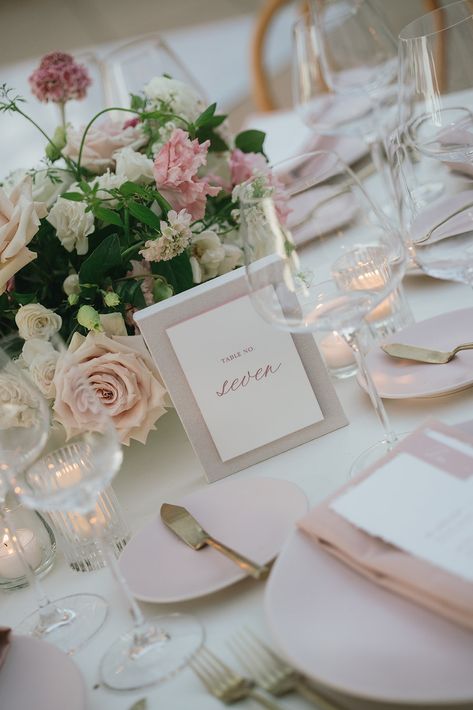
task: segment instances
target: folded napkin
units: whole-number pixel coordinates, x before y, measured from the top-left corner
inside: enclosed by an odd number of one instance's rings
[[[0,667],[1,667],[6,657],[10,644],[10,637],[11,629],[7,627],[0,627]]]
[[[382,465],[401,452],[407,452],[437,465],[443,456],[439,446],[427,441],[420,430],[399,443],[386,457],[349,482],[298,522],[299,527],[327,551],[372,581],[417,603],[473,631],[473,584],[426,561],[368,534],[347,521],[329,507],[333,500],[368,477]],[[457,469],[453,474],[463,478],[473,474],[472,459],[456,451],[452,451]],[[459,430],[436,422],[428,422],[429,427],[448,436],[454,435],[456,439],[472,445],[473,438]],[[447,462],[443,457],[442,466]]]

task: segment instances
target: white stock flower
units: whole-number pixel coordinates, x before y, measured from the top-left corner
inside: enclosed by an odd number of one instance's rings
[[[117,176],[121,176],[127,180],[140,184],[149,184],[154,181],[153,168],[153,161],[144,154],[134,150],[128,146],[114,154],[116,162],[116,172]]]
[[[225,251],[219,237],[215,231],[209,229],[203,231],[199,234],[192,237],[192,250],[191,265],[193,269],[194,279],[195,284],[218,276],[219,267],[225,256]]]
[[[223,244],[225,255],[219,266],[218,275],[222,275],[229,272],[233,270],[238,266],[241,266],[243,263],[243,252],[241,248],[233,244]]]
[[[86,212],[86,204],[82,202],[76,202],[59,197],[49,213],[47,220],[55,227],[58,238],[67,251],[71,252],[75,249],[78,255],[85,255],[88,251],[88,241],[87,236],[94,232],[94,215],[90,212]]]
[[[145,246],[139,253],[148,261],[163,261],[170,260],[184,251],[190,243],[192,237],[192,233],[189,226],[192,220],[191,216],[184,208],[178,213],[173,210],[168,211],[167,222],[162,219],[160,223],[161,231],[161,235],[156,239],[146,241]]]
[[[156,103],[161,101],[167,105],[171,112],[183,117],[189,121],[194,121],[203,110],[203,103],[198,94],[193,88],[181,81],[163,76],[159,76],[152,79],[144,88],[144,92],[147,97]]]
[[[112,198],[109,191],[113,189],[118,189],[128,179],[123,175],[118,175],[107,170],[107,171],[93,180],[90,184],[91,187],[98,186],[98,188],[96,195],[99,200],[106,201],[106,207],[114,207],[118,204],[118,200],[116,198]]]
[[[62,321],[61,317],[49,309],[38,303],[32,303],[20,307],[15,317],[15,321],[18,328],[20,337],[25,340],[36,338],[48,340],[61,329]]]

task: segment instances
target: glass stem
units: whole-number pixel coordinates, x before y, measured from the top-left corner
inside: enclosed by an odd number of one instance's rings
[[[127,603],[132,620],[135,632],[134,644],[138,647],[145,645],[148,637],[143,629],[145,625],[145,620],[140,608],[132,594],[124,577],[121,571],[112,546],[109,542],[105,533],[104,528],[97,519],[95,508],[92,512],[87,515],[87,519],[94,534],[94,537],[107,565],[111,571],[113,577]]]
[[[368,141],[368,145],[372,161],[376,171],[382,180],[386,194],[390,201],[396,204],[396,198],[393,180],[389,165],[385,158],[383,142],[378,138],[374,138]]]
[[[360,345],[357,334],[352,332],[340,332],[341,335],[352,349],[354,353],[357,364],[366,384],[369,396],[385,434],[385,438],[389,445],[393,445],[397,440],[398,437],[392,428],[386,411],[381,398],[377,390],[374,382],[367,366],[363,351]]]

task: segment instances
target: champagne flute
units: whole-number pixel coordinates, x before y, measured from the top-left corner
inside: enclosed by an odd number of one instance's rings
[[[271,176],[257,175],[239,189],[241,228],[250,293],[254,307],[263,318],[277,328],[295,333],[335,331],[352,348],[367,390],[384,431],[383,440],[360,456],[352,467],[352,473],[356,473],[392,447],[397,439],[366,364],[359,339],[363,323],[377,315],[377,309],[389,309],[391,298],[400,284],[405,270],[406,252],[401,236],[370,199],[352,171],[332,152],[316,151],[295,157],[273,166]],[[270,268],[271,278],[268,282],[268,269],[262,269],[263,264]]]
[[[185,614],[173,614],[146,620],[122,575],[113,550],[103,531],[101,517],[96,514],[97,497],[109,484],[118,471],[122,461],[122,452],[117,433],[106,411],[102,406],[93,387],[70,353],[62,351],[55,371],[67,379],[67,394],[55,406],[58,417],[59,408],[65,419],[67,441],[58,447],[51,429],[49,440],[43,453],[30,466],[14,472],[12,483],[16,493],[25,506],[48,512],[53,511],[80,513],[86,518],[116,581],[126,600],[133,622],[133,628],[120,636],[103,656],[100,668],[103,683],[114,690],[129,690],[149,686],[170,676],[186,665],[203,641],[202,628],[198,621]]]
[[[46,401],[20,366],[12,361],[8,353],[13,348],[13,338],[2,339],[0,351],[0,496],[3,501],[13,481],[32,463],[45,447],[50,427],[50,412]],[[94,594],[74,594],[51,601],[45,593],[42,585],[26,558],[15,530],[0,505],[0,514],[3,526],[15,547],[15,551],[23,563],[25,576],[36,595],[38,608],[17,625],[15,631],[47,640],[71,655],[87,643],[102,626],[107,616],[108,606],[104,598]]]

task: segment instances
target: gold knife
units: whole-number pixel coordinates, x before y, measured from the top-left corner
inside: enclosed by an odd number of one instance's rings
[[[465,343],[458,346],[450,351],[440,351],[414,346],[397,343],[392,343],[381,345],[381,349],[387,354],[393,357],[431,364],[445,364],[451,361],[458,352],[464,350],[473,349],[473,343]]]
[[[257,579],[261,579],[267,575],[269,570],[267,565],[262,566],[257,564],[218,541],[207,533],[186,508],[172,504],[164,503],[161,507],[160,512],[161,518],[167,527],[171,529],[178,537],[195,550],[199,550],[208,545],[225,555],[251,576]]]

